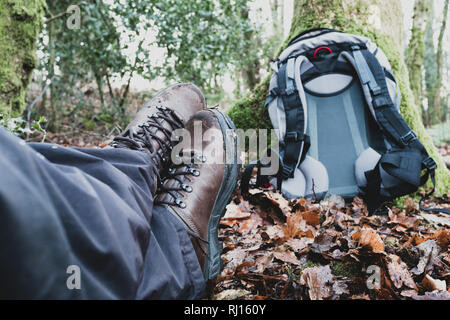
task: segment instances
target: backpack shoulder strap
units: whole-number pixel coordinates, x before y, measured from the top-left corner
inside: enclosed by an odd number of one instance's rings
[[[426,169],[425,175],[420,179],[420,183],[417,187],[426,183],[430,176],[435,187],[435,170],[437,166],[435,161],[431,158],[423,145],[401,115],[397,110],[391,98],[387,87],[385,71],[377,59],[368,49],[356,45],[351,47],[351,51],[354,62],[354,66],[360,79],[362,86],[367,85],[369,89],[371,101],[367,102],[372,106],[376,121],[379,125],[383,133],[394,142],[401,149],[407,150],[409,148],[418,150],[422,157],[422,169]],[[372,179],[373,192],[379,191],[379,179]],[[408,180],[408,172],[403,172],[405,180]],[[434,187],[432,192],[428,196],[434,191]]]
[[[295,79],[296,73],[300,73],[299,66],[296,62],[296,58],[289,58],[286,63],[282,64],[278,72],[278,90],[284,106],[286,121],[286,131],[282,145],[284,152],[282,158],[281,177],[285,179],[292,177],[296,167],[306,154],[305,142],[308,146],[308,137],[305,135],[306,123],[305,107],[301,100]],[[301,55],[297,60],[302,58]]]

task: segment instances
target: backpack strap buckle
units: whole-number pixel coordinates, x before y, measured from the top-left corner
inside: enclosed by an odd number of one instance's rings
[[[425,167],[426,168],[431,171],[431,170],[435,170],[437,167],[437,165],[433,158],[429,157],[428,157],[422,162]]]
[[[408,146],[411,142],[419,138],[417,136],[412,130],[406,134],[400,138],[400,139],[404,146]]]
[[[276,96],[280,95],[280,91],[278,87],[274,87],[269,90],[269,95],[272,96]]]
[[[294,170],[295,169],[286,165],[283,165],[282,168],[282,175],[283,179],[287,179],[291,177],[293,173]]]
[[[287,132],[285,136],[285,142],[294,142],[303,141],[305,137],[305,135],[301,133],[295,132],[297,131],[290,131],[292,132]]]
[[[287,88],[284,92],[285,95],[288,96],[292,95],[293,94],[297,92],[295,91],[297,91],[295,87],[289,87],[291,88]]]

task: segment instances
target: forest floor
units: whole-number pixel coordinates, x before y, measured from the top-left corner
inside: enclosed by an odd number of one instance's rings
[[[439,213],[427,213],[419,210],[418,203],[411,198],[405,198],[401,206],[390,205],[386,208],[388,216],[369,216],[366,206],[360,198],[355,197],[351,203],[345,203],[342,198],[335,196],[317,203],[303,199],[288,201],[279,194],[266,189],[251,189],[249,195],[244,199],[237,189],[220,224],[219,237],[224,244],[223,256],[223,269],[211,293],[211,299],[246,299],[250,300],[273,299],[412,299],[420,300],[439,299],[450,299],[450,216]],[[98,148],[104,146],[109,137],[76,130],[70,134],[47,134],[45,141],[71,146]],[[446,196],[425,201],[425,207],[450,207],[450,189]],[[439,149],[444,158],[450,159],[450,145],[447,143]]]
[[[252,189],[245,199],[237,190],[220,224],[219,237],[224,244],[223,259],[224,267],[212,292],[212,299],[301,299],[414,299],[418,300],[443,299],[450,300],[450,216],[442,213],[428,213],[419,210],[418,202],[406,197],[401,206],[388,205],[386,216],[369,216],[366,205],[356,196],[351,203],[345,203],[341,197],[335,196],[317,203],[303,199],[288,201],[279,194],[266,189]],[[425,207],[450,207],[450,191],[443,197],[425,201]],[[444,157],[450,156],[450,148],[448,144],[439,149]]]

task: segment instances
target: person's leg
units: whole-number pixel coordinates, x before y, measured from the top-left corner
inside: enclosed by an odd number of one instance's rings
[[[189,236],[184,225],[169,212],[165,207],[159,206],[155,206],[153,212],[151,227],[152,228],[151,237],[142,273],[142,278],[137,295],[137,299],[198,299],[204,297],[205,291],[205,282],[200,265],[193,246]]]
[[[74,166],[56,164],[49,161],[40,153],[4,131],[0,130],[0,234],[0,298],[134,298],[138,288],[143,264],[151,235],[150,223],[153,201],[151,194],[142,191],[141,187],[122,172],[100,158],[67,148],[52,149],[52,145],[42,145],[39,149],[49,148],[62,159],[75,159],[75,163],[95,167],[97,177],[92,176]],[[70,266],[80,267],[81,290],[68,290],[67,281],[71,274],[66,272]],[[130,164],[141,165],[148,160],[146,153],[120,150],[123,156],[127,156]],[[98,177],[102,176],[115,182],[111,187]],[[70,283],[77,283],[72,277]]]
[[[65,148],[46,144],[26,144],[0,128],[0,298],[93,298],[196,298],[202,291],[202,283],[198,277],[200,267],[194,263],[195,257],[191,244],[185,241],[187,234],[183,234],[180,223],[171,218],[164,220],[165,215],[158,211],[152,220],[154,180],[154,159],[159,147],[154,147],[149,154],[141,146],[139,151],[132,151],[127,148],[99,150]],[[185,106],[184,113],[191,107],[191,111],[204,107],[196,88],[188,85],[176,85],[155,98],[158,104],[184,102]],[[130,128],[119,143],[122,148],[131,139],[136,138],[136,129]],[[153,142],[137,137],[135,146]],[[78,267],[80,272],[80,290],[69,288],[77,284]],[[168,268],[160,268],[158,261],[170,261]],[[141,112],[146,127],[153,122]],[[180,100],[179,95],[189,98],[190,92],[192,105],[186,105],[188,99]],[[158,126],[164,126],[169,122],[158,121]],[[145,110],[148,114],[154,108],[150,105]],[[164,285],[154,279],[165,278]]]
[[[204,280],[198,260],[189,237],[183,225],[168,212],[166,208],[157,205],[150,211],[152,216],[147,218],[150,222],[150,242],[145,254],[145,260],[143,264],[139,282],[139,288],[136,295],[136,299],[194,299],[204,296]],[[153,180],[148,173],[152,172],[149,165],[148,155],[145,153],[136,158],[136,151],[109,149],[72,149],[46,144],[30,144],[33,148],[54,163],[76,166],[77,168],[109,185],[124,201],[132,203],[136,200],[140,203],[147,204],[151,202],[144,197],[151,194]],[[123,189],[123,184],[114,177],[114,171],[111,165],[123,172],[142,190],[138,193],[134,193],[131,199]],[[135,212],[140,212],[142,208],[137,208]],[[131,151],[134,157],[129,157]]]

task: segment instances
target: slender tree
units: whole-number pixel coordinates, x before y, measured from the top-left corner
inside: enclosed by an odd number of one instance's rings
[[[424,58],[425,80],[424,82],[427,101],[427,108],[423,110],[422,116],[424,124],[428,127],[431,123],[431,110],[434,103],[434,94],[433,94],[435,83],[437,78],[436,61],[436,56],[434,38],[434,20],[435,16],[434,9],[434,1],[431,1],[430,9],[428,14],[427,23],[425,31],[424,47]]]
[[[416,0],[414,8],[413,22],[409,44],[406,57],[406,61],[409,73],[409,78],[412,92],[413,92],[416,104],[421,107],[421,112],[423,115],[424,112],[422,100],[423,92],[422,86],[424,58],[424,36],[427,19],[429,14],[431,0]]]
[[[443,73],[443,67],[444,63],[443,58],[443,40],[446,29],[447,20],[448,12],[449,0],[445,0],[442,22],[438,39],[438,43],[436,55],[437,75],[437,79],[434,85],[433,96],[432,115],[432,119],[434,123],[440,122],[442,117],[441,103],[442,101],[441,96],[441,92]]]
[[[31,77],[32,72],[37,65],[36,50],[36,45],[37,37],[41,27],[44,5],[43,0],[23,0],[19,1],[7,0],[1,0],[0,5],[0,111],[4,116],[11,117],[19,116],[23,110],[25,102],[25,97],[26,89]]]
[[[400,1],[384,0],[294,0],[294,15],[290,32],[282,48],[293,38],[301,32],[311,28],[324,27],[338,29],[343,31],[367,36],[379,45],[386,54],[391,64],[402,94],[401,113],[410,126],[417,134],[430,154],[438,162],[437,177],[437,190],[443,195],[450,187],[450,174],[432,141],[425,129],[410,87],[408,72],[401,46],[402,42],[402,22],[403,14]],[[267,77],[261,84],[257,86],[250,96],[234,105],[229,113],[239,128],[271,128],[270,122],[267,114],[262,111],[264,102],[267,95],[269,78]]]

